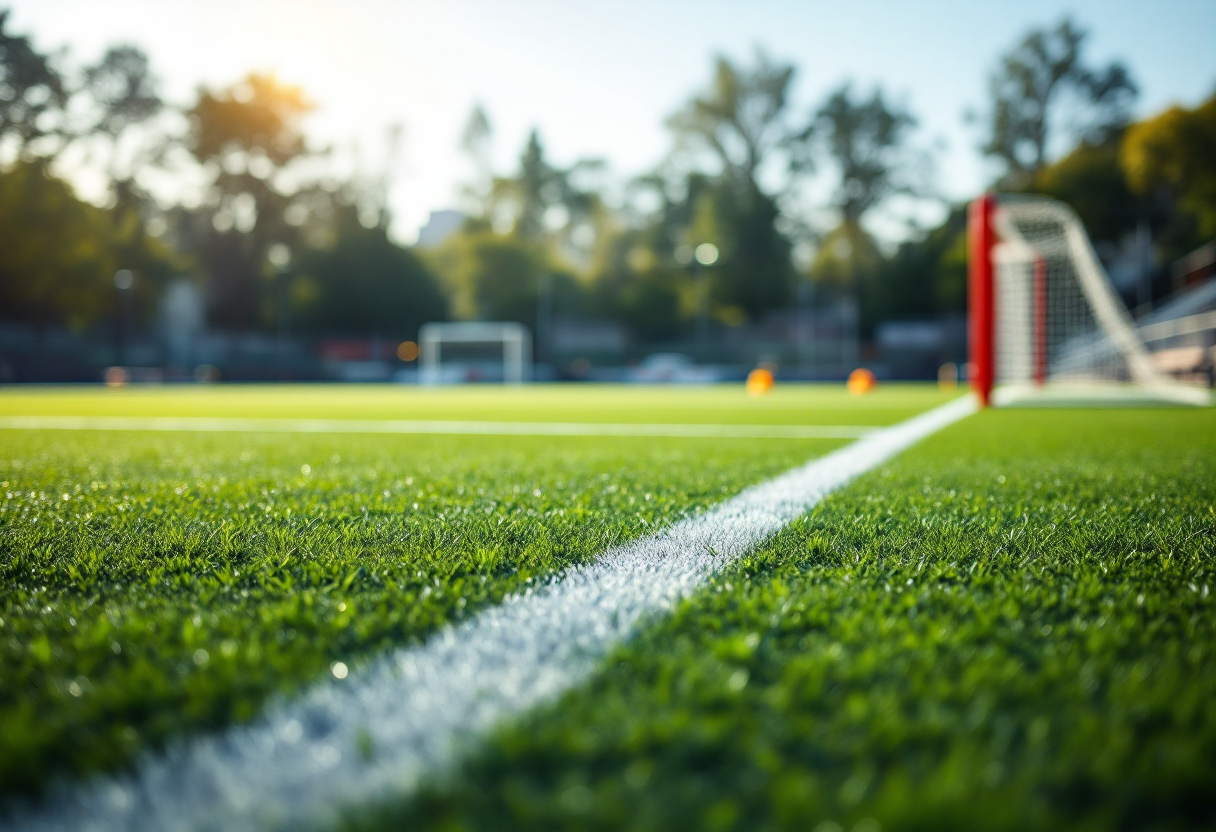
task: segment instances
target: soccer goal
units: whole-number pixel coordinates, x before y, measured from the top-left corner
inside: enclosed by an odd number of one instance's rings
[[[984,195],[971,204],[969,216],[969,316],[972,384],[984,405],[1025,401],[1112,401],[1163,400],[1194,404],[1210,404],[1208,391],[1177,382],[1159,369],[1136,331],[1132,318],[1111,284],[1077,216],[1067,205],[1044,197]]]
[[[419,330],[419,382],[425,384],[435,384],[501,380],[507,384],[521,384],[531,380],[531,333],[525,325],[514,322],[453,322],[424,324]]]

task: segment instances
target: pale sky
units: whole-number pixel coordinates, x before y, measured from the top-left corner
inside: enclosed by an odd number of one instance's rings
[[[403,123],[406,137],[390,197],[396,237],[410,243],[431,210],[455,206],[459,185],[470,177],[469,165],[458,149],[459,137],[475,101],[484,104],[493,122],[496,169],[511,170],[532,125],[539,128],[550,155],[561,164],[583,157],[605,158],[619,180],[653,169],[671,147],[663,120],[709,81],[712,55],[722,53],[749,61],[756,46],[799,67],[795,111],[807,114],[833,87],[850,78],[864,91],[878,83],[921,119],[915,140],[924,147],[939,144],[936,186],[946,198],[963,199],[979,190],[993,173],[976,152],[979,131],[962,120],[965,110],[984,108],[987,74],[1029,27],[1054,25],[1067,13],[1092,33],[1087,54],[1092,63],[1125,60],[1141,90],[1137,113],[1147,115],[1174,103],[1194,105],[1216,89],[1216,3],[1211,0],[1019,0],[748,0],[448,0],[442,3],[387,0],[14,0],[10,30],[30,33],[41,50],[67,47],[74,62],[93,61],[112,43],[133,42],[148,53],[167,100],[188,105],[198,85],[225,86],[251,71],[273,71],[287,82],[301,85],[318,107],[307,128],[316,142],[348,149],[356,139],[375,158],[388,124]]]

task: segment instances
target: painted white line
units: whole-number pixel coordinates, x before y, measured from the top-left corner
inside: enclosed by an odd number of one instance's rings
[[[0,418],[0,429],[17,430],[200,432],[247,432],[345,434],[576,436],[811,439],[856,439],[880,429],[874,426],[836,425],[781,425],[667,424],[415,420],[254,419],[193,417],[131,417],[9,416]]]
[[[15,830],[105,832],[130,829],[191,830],[299,829],[334,825],[343,808],[410,793],[423,776],[441,771],[496,724],[556,697],[588,677],[611,648],[631,635],[645,617],[661,614],[702,585],[707,578],[784,527],[833,491],[923,438],[973,412],[974,402],[969,396],[883,430],[742,493],[699,516],[610,551],[595,562],[484,611],[463,624],[443,629],[418,647],[399,650],[353,671],[347,679],[322,682],[292,700],[273,705],[254,724],[177,745],[164,754],[146,756],[133,774],[55,789],[41,809],[13,819]]]

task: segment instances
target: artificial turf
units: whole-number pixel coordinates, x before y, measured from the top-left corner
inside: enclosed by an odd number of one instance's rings
[[[0,431],[0,794],[37,792],[54,776],[113,769],[167,740],[252,717],[270,695],[290,693],[335,667],[417,639],[535,580],[729,496],[741,488],[841,444],[835,441],[456,437]],[[396,388],[218,388],[6,391],[0,394],[0,415],[196,415],[550,419],[885,424],[944,399],[937,391],[909,388],[867,398],[854,410],[837,390],[791,390],[764,400],[750,400],[739,390],[644,391],[594,388],[559,395],[551,390],[404,391]]]
[[[498,732],[454,771],[434,778],[414,799],[350,818],[355,829],[802,829],[823,832],[895,830],[1159,830],[1216,828],[1216,573],[1216,419],[1210,410],[1012,411],[982,413],[943,432],[836,494],[614,654],[593,681]]]
[[[605,385],[553,385],[509,388],[483,386],[424,388],[378,385],[262,385],[143,387],[100,389],[88,387],[0,388],[0,416],[124,416],[378,419],[544,421],[655,423],[870,425],[892,424],[948,400],[958,394],[922,384],[892,384],[865,398],[850,396],[842,385],[783,385],[765,397],[749,397],[740,384],[682,388]]]

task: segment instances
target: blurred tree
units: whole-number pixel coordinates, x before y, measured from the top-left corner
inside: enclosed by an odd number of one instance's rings
[[[1138,91],[1125,67],[1117,61],[1100,70],[1086,66],[1082,55],[1086,33],[1066,18],[1053,30],[1032,30],[1001,62],[999,69],[990,77],[991,110],[984,152],[1001,160],[1005,164],[1007,185],[1023,183],[1046,165],[1056,134],[1070,127],[1072,134],[1098,143],[1110,131],[1124,126]]]
[[[1138,194],[1149,194],[1156,190],[1164,190],[1176,203],[1179,209],[1194,218],[1198,233],[1204,240],[1216,238],[1216,94],[1194,109],[1174,106],[1157,116],[1132,125],[1128,130],[1122,146],[1119,161],[1130,185]]]
[[[526,240],[515,234],[498,234],[483,222],[472,222],[459,233],[452,235],[437,248],[426,253],[427,260],[436,274],[441,276],[449,296],[451,313],[455,318],[518,321],[536,328],[538,303],[542,281],[549,281],[555,311],[563,316],[584,314],[586,293],[579,281],[554,260],[544,244]]]
[[[83,136],[105,146],[106,168],[114,201],[114,210],[121,214],[131,212],[138,214],[149,201],[136,182],[136,175],[147,165],[157,160],[165,148],[164,137],[157,137],[123,153],[124,139],[136,128],[147,123],[164,110],[164,104],[158,94],[146,55],[135,46],[118,46],[109,48],[97,64],[86,68],[81,89],[92,103]]]
[[[533,130],[521,156],[518,171],[514,176],[495,178],[491,187],[488,218],[495,229],[511,228],[511,233],[529,243],[551,245],[554,254],[582,265],[586,264],[590,247],[594,241],[594,226],[603,203],[595,186],[586,181],[603,171],[604,163],[599,160],[580,160],[568,168],[557,167],[547,160],[537,131]]]
[[[775,198],[758,191],[743,195],[727,183],[717,183],[703,198],[702,206],[712,213],[715,234],[690,234],[689,243],[714,242],[721,252],[719,263],[710,269],[711,301],[714,307],[714,317],[735,326],[747,319],[756,320],[768,311],[780,308],[789,302],[795,274],[790,258],[791,244],[779,228],[780,211]]]
[[[399,157],[405,128],[400,124],[390,124],[385,130],[384,151],[382,160],[374,173],[356,174],[354,179],[346,186],[347,196],[354,198],[357,208],[356,215],[366,228],[387,227],[390,219],[389,197],[394,175],[394,169]]]
[[[159,113],[164,105],[159,97],[146,55],[135,46],[125,45],[110,48],[97,64],[86,69],[83,87],[99,108],[89,132],[101,133],[116,141],[130,128],[145,121]]]
[[[686,281],[674,278],[670,273],[659,270],[651,270],[633,276],[621,288],[614,298],[611,307],[635,336],[644,342],[655,343],[670,340],[679,332],[681,318],[689,317],[682,308],[682,297],[691,288]]]
[[[1026,190],[1047,195],[1067,203],[1076,211],[1091,238],[1098,242],[1117,242],[1125,235],[1134,231],[1138,223],[1158,212],[1151,201],[1140,197],[1131,191],[1119,165],[1122,132],[1116,132],[1100,142],[1082,141],[1069,153],[1057,161],[1044,167],[1026,183]]]
[[[268,299],[273,272],[266,255],[273,244],[296,245],[298,234],[290,215],[293,204],[308,191],[284,172],[309,154],[300,122],[312,107],[300,88],[283,84],[271,75],[252,74],[240,82],[221,91],[200,90],[197,102],[187,113],[190,123],[186,146],[211,177],[211,185],[200,217],[212,225],[201,241],[199,256],[210,278],[211,321],[222,326],[248,328],[268,324],[273,315]]]
[[[716,58],[713,79],[707,91],[694,97],[687,105],[669,118],[668,125],[684,147],[695,151],[708,150],[715,158],[723,175],[746,192],[761,192],[760,178],[762,170],[779,151],[795,151],[785,157],[787,169],[799,169],[806,159],[798,150],[809,135],[809,128],[795,130],[789,126],[787,116],[788,94],[795,72],[793,65],[773,63],[763,51],[757,52],[755,68],[748,70],[737,67],[724,57]]]
[[[547,160],[538,132],[531,131],[515,174],[491,178],[489,154],[490,124],[483,110],[477,106],[471,115],[461,145],[474,160],[478,181],[466,189],[473,214],[461,231],[450,236],[441,246],[426,253],[427,260],[444,285],[456,318],[519,321],[536,328],[542,289],[552,311],[559,315],[585,314],[587,290],[575,274],[585,272],[591,262],[598,237],[595,229],[606,213],[593,178],[604,169],[599,160],[582,160],[565,169]]]
[[[232,87],[215,92],[202,89],[198,101],[189,112],[192,121],[189,142],[190,149],[202,164],[223,162],[222,169],[230,178],[221,178],[221,186],[230,182],[238,187],[245,184],[241,177],[248,176],[264,180],[305,153],[306,147],[300,121],[312,108],[300,88],[283,84],[272,75],[252,74]],[[261,164],[263,157],[271,167]]]
[[[11,33],[8,29],[9,10],[0,10],[0,143],[14,146],[18,160],[51,153],[52,147],[39,148],[42,139],[63,137],[63,127],[58,118],[67,103],[68,93],[63,78],[47,56],[37,51],[28,37]],[[60,149],[57,142],[52,149]]]
[[[519,171],[515,176],[494,180],[492,196],[492,219],[509,218],[513,232],[522,239],[536,243],[542,242],[545,237],[545,215],[548,209],[559,202],[561,195],[561,172],[546,161],[537,131],[533,130],[521,157]],[[504,223],[500,221],[497,225],[501,228]]]
[[[913,182],[913,161],[907,149],[907,134],[917,123],[909,113],[887,103],[880,88],[868,99],[855,98],[847,82],[830,95],[815,116],[815,133],[831,161],[838,177],[832,202],[840,214],[840,224],[823,239],[811,270],[813,280],[829,292],[856,296],[877,289],[869,285],[878,278],[877,271],[883,260],[876,244],[862,224],[865,215],[892,195],[899,193],[914,194],[921,192]],[[871,305],[862,300],[863,308]]]
[[[709,241],[718,246],[722,255],[712,274],[712,296],[721,309],[716,318],[739,320],[756,317],[789,301],[793,276],[789,242],[777,224],[781,216],[777,197],[766,192],[762,184],[766,169],[775,176],[779,164],[781,178],[790,186],[798,174],[810,168],[806,149],[811,127],[791,128],[787,111],[789,88],[795,72],[794,66],[774,63],[759,51],[753,69],[741,69],[722,56],[716,60],[713,79],[708,90],[698,95],[667,121],[677,140],[677,148],[695,164],[697,155],[708,151],[718,167],[717,181],[705,196],[687,188],[688,207],[679,213],[689,218],[713,216],[714,239],[688,225],[678,245],[695,245]]]
[[[887,198],[897,193],[914,193],[918,191],[910,177],[912,162],[907,153],[906,138],[917,121],[909,113],[887,103],[878,88],[868,100],[855,100],[850,85],[846,83],[831,94],[816,114],[815,123],[816,131],[836,169],[839,180],[835,190],[834,202],[845,224],[860,225],[864,215]]]
[[[617,216],[618,224],[603,236],[593,268],[592,304],[599,314],[611,316],[624,323],[641,342],[656,343],[675,339],[687,328],[695,311],[692,276],[690,269],[691,248],[682,241],[689,236],[689,226],[700,225],[693,218],[697,204],[705,204],[699,197],[712,185],[707,176],[695,173],[689,175],[683,188],[676,188],[664,177],[652,174],[633,180],[626,191],[626,202]]]
[[[435,279],[426,266],[412,251],[392,243],[383,224],[368,229],[359,222],[357,207],[348,204],[341,207],[336,221],[335,242],[325,249],[304,251],[299,260],[296,296],[302,327],[319,334],[407,336],[414,337],[421,323],[447,318],[446,302]]]
[[[817,285],[831,295],[855,297],[861,294],[865,285],[874,278],[876,272],[883,261],[883,257],[873,237],[858,222],[846,220],[822,237],[810,270],[812,278]]]
[[[143,54],[129,46],[110,49],[98,65],[86,69],[79,84],[69,84],[48,57],[35,49],[28,38],[8,32],[8,11],[0,11],[0,142],[14,159],[0,175],[0,317],[34,324],[41,329],[56,324],[83,331],[113,318],[116,302],[113,274],[122,267],[138,275],[132,294],[136,314],[145,324],[153,313],[159,284],[186,265],[179,257],[144,232],[144,222],[133,200],[118,199],[114,210],[104,210],[79,200],[69,184],[51,174],[53,160],[74,142],[108,143],[113,149],[128,129],[160,109]],[[133,169],[127,169],[125,179],[129,184]]]
[[[146,322],[154,310],[158,287],[182,267],[181,260],[156,240],[146,235],[137,217],[112,213],[80,201],[66,183],[49,175],[46,161],[18,162],[0,176],[0,238],[6,242],[0,249],[0,318],[31,323],[41,328],[58,324],[82,331],[112,317],[115,305],[114,273],[120,268],[132,269],[138,276],[134,289],[137,313]]]
[[[490,214],[490,198],[493,178],[491,150],[493,130],[488,114],[480,104],[476,104],[471,112],[461,137],[461,148],[469,157],[473,167],[473,181],[464,186],[462,194],[468,202],[471,215],[484,218]]]
[[[877,324],[883,321],[915,317],[932,317],[944,314],[963,314],[966,309],[967,250],[965,206],[955,206],[940,226],[902,243],[892,256],[880,259],[874,263],[860,298],[861,329],[863,337],[870,338]]]

